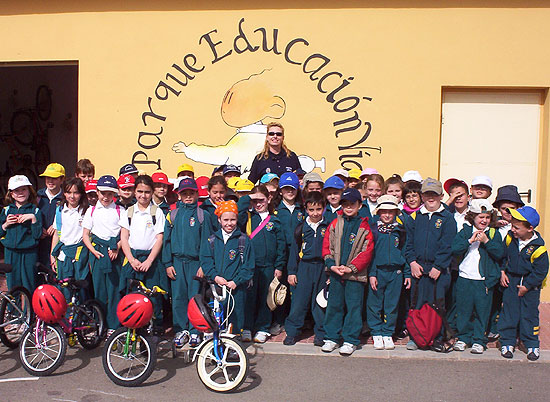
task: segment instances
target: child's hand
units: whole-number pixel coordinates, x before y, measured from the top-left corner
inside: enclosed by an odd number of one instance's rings
[[[52,226],[50,226],[47,230],[47,232],[48,236],[52,237],[56,231],[56,229]]]
[[[152,264],[152,261],[149,261],[147,258],[145,261],[140,264],[140,271],[143,272],[147,272],[150,268]]]
[[[108,254],[111,261],[113,261],[117,258],[118,254],[118,249],[116,250],[108,250]]]
[[[415,261],[414,261],[410,264],[412,276],[416,278],[420,278],[422,276],[423,272],[423,267]]]
[[[97,260],[98,259],[103,258],[104,256],[103,254],[94,249],[92,251],[91,249],[91,252],[94,256]]]
[[[523,297],[528,291],[529,290],[525,287],[526,286],[520,285],[517,286],[518,290],[518,297]]]
[[[505,272],[503,271],[501,271],[501,277],[500,282],[501,286],[506,287],[508,287],[509,283],[509,279]]]
[[[215,283],[221,286],[226,285],[227,285],[228,281],[227,283],[226,279],[220,276],[216,276],[214,279]]]
[[[405,288],[406,289],[410,289],[411,287],[411,278],[405,278],[404,282]]]
[[[42,230],[42,234],[40,238],[40,239],[44,239],[44,238],[48,237],[48,235],[47,230],[43,228]]]
[[[280,280],[282,276],[283,272],[281,270],[277,270],[277,268],[274,272],[274,277]]]
[[[129,262],[130,264],[135,271],[139,272],[140,270],[141,263],[138,259],[134,258],[130,261]]]
[[[263,199],[264,197],[265,196],[261,193],[255,193],[253,194],[249,194],[250,199],[252,200],[260,198]]]
[[[506,226],[509,222],[504,219],[499,219],[496,223],[496,225],[498,228]]]
[[[51,266],[54,272],[57,274],[57,260],[54,256],[50,256],[50,260]]]
[[[8,227],[18,223],[18,219],[17,215],[13,214],[9,214],[4,224],[3,223],[3,228],[4,230]]]
[[[341,273],[342,271],[342,275],[351,273],[352,272],[351,268],[347,267],[348,266],[341,265],[340,268]]]
[[[341,266],[332,266],[331,265],[330,270],[338,275],[342,276],[343,274],[343,272],[341,272],[340,267]]]
[[[174,267],[172,266],[166,268],[166,275],[172,280],[176,280],[176,272]]]
[[[198,271],[197,269],[196,275],[197,277],[202,278],[204,277],[204,273],[201,267],[199,267]]]
[[[296,286],[297,284],[297,276],[295,275],[288,275],[288,283],[292,286]]]
[[[32,224],[33,223],[36,223],[36,216],[33,214],[22,214],[17,217],[17,222],[19,223],[23,223],[30,220]]]
[[[439,277],[441,273],[440,271],[435,268],[432,268],[429,273],[429,277],[432,279],[437,280]]]
[[[478,241],[479,241],[484,244],[486,244],[489,240],[488,236],[483,231],[479,231],[478,235],[477,236]]]
[[[377,290],[377,283],[378,285],[377,278],[374,276],[370,277],[369,276],[369,280],[371,288],[375,291]]]
[[[235,282],[233,281],[228,281],[230,282],[226,282],[226,286],[232,290],[234,290],[236,287],[237,286]]]
[[[478,231],[474,231],[468,241],[470,245],[471,244],[474,242],[478,241],[477,237],[478,235]]]

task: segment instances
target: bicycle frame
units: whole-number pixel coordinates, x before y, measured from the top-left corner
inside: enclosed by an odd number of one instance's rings
[[[0,292],[0,296],[4,299],[8,300],[8,301],[12,307],[16,309],[18,313],[22,315],[24,313],[8,296],[5,292]],[[18,322],[18,319],[12,319],[14,320],[7,321],[0,325],[0,328],[2,328],[15,323]]]

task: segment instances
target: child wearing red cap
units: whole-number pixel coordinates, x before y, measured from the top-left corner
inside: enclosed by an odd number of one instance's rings
[[[122,207],[126,210],[132,205],[134,205],[137,201],[134,196],[135,184],[135,178],[130,174],[122,174],[117,181],[118,187],[118,197],[115,202],[118,206]]]
[[[166,199],[167,194],[173,190],[173,184],[169,182],[168,178],[166,174],[162,172],[154,172],[151,177],[153,181],[153,186],[154,188],[152,202],[156,205],[163,211],[164,215],[168,214],[170,210],[170,206]]]

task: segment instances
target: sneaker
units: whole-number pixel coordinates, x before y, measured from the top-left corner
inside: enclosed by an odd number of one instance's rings
[[[174,343],[177,348],[182,348],[189,340],[189,332],[185,330],[177,333],[176,334],[174,338]]]
[[[487,335],[488,339],[492,342],[495,341],[500,338],[500,334],[491,332],[490,331]]]
[[[412,339],[407,342],[406,347],[407,350],[417,350],[418,348],[418,347],[415,342]]]
[[[283,341],[283,344],[287,346],[291,346],[296,344],[296,339],[293,337],[287,335]]]
[[[356,350],[357,346],[347,342],[344,342],[342,346],[340,347],[339,351],[340,355],[347,356],[349,356]]]
[[[253,340],[257,343],[265,343],[270,336],[271,336],[269,332],[262,331],[258,331],[255,335]]]
[[[501,355],[502,357],[510,359],[513,358],[514,348],[513,346],[502,346],[501,349]]]
[[[375,335],[377,336],[373,336],[374,348],[376,350],[383,350],[384,348],[384,346],[383,337],[379,335]]]
[[[458,351],[465,351],[467,344],[464,342],[459,340],[459,341],[456,342],[453,348],[453,350]]]
[[[336,342],[329,340],[324,340],[324,343],[321,349],[323,352],[328,353],[332,352],[333,351],[337,348],[338,348],[338,344]]]
[[[539,359],[540,355],[540,349],[538,348],[528,348],[528,350],[527,359],[531,361],[535,361]]]
[[[393,340],[391,336],[384,336],[383,339],[384,349],[388,350],[392,350],[396,348],[395,347]]]
[[[483,345],[476,343],[474,343],[471,348],[471,351],[469,351],[473,354],[483,354],[485,349]]]
[[[201,342],[201,338],[199,334],[191,334],[190,338],[189,339],[189,346],[194,347],[198,347]]]
[[[244,342],[251,342],[252,340],[252,335],[250,330],[242,330],[241,337],[241,341]]]
[[[321,338],[315,337],[313,342],[314,346],[321,347],[324,345],[324,340]]]
[[[284,329],[284,327],[278,323],[275,323],[270,327],[269,332],[271,336],[276,336],[280,334]]]
[[[399,340],[403,339],[409,336],[408,330],[406,329],[404,329],[395,335],[396,339]]]

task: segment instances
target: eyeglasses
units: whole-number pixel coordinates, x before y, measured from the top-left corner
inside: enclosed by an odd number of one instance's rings
[[[281,132],[268,132],[268,135],[273,136],[282,137],[283,135],[283,133]]]

